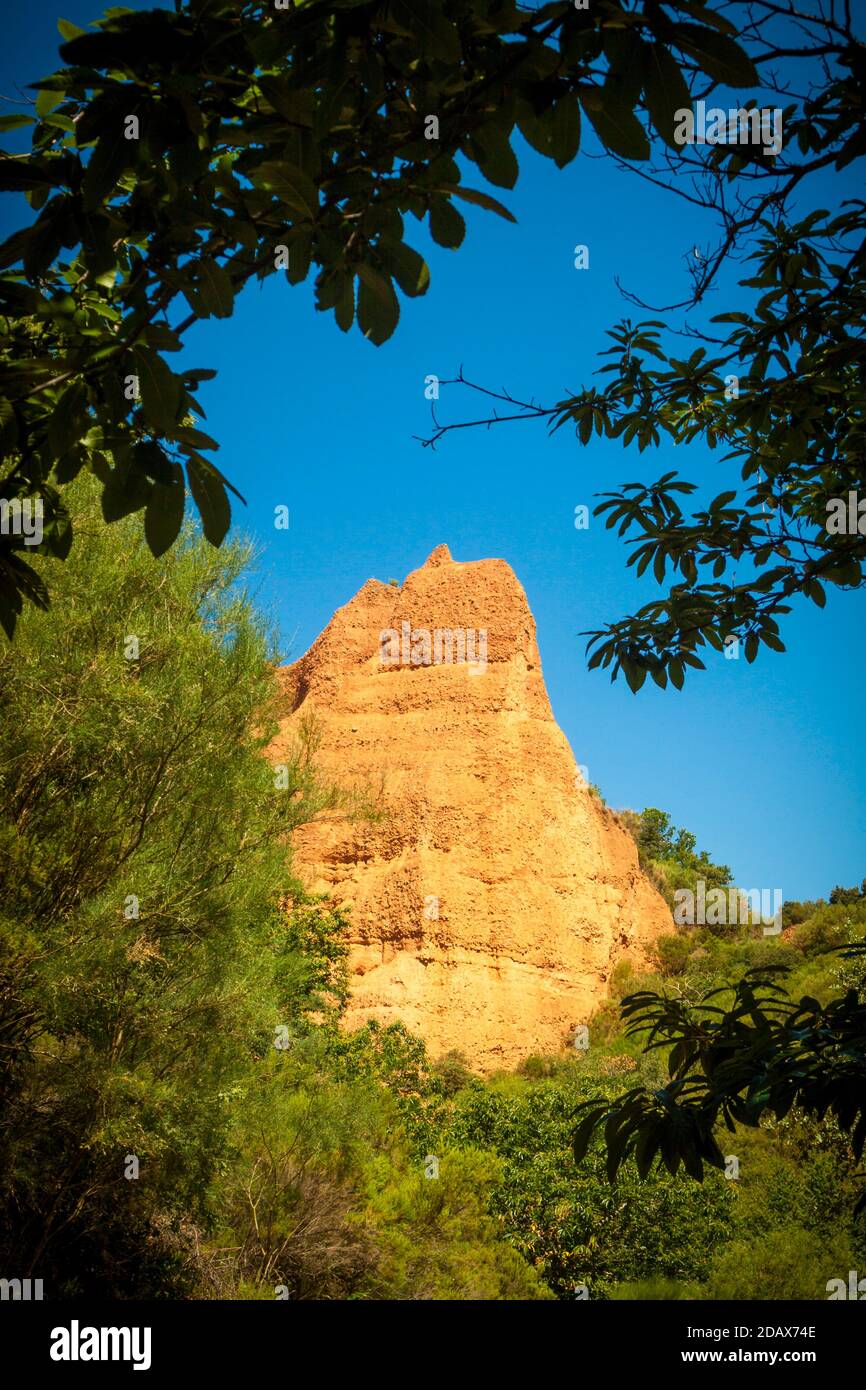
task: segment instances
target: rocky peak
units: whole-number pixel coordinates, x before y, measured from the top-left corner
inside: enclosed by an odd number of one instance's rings
[[[625,953],[641,964],[654,937],[672,926],[667,906],[639,869],[634,841],[580,779],[570,746],[553,718],[541,670],[534,623],[523,589],[507,562],[497,558],[459,564],[443,544],[399,588],[370,579],[334,617],[304,657],[282,672],[289,712],[271,752],[277,762],[300,715],[314,714],[322,732],[321,759],[332,778],[346,785],[382,785],[382,816],[371,824],[331,817],[300,829],[295,863],[311,887],[351,906],[352,1001],[346,1024],[400,1019],[426,1039],[433,1056],[457,1048],[480,1070],[514,1064],[527,1054],[567,1046],[604,994],[611,969]]]

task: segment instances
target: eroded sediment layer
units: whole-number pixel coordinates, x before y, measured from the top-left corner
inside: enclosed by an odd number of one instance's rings
[[[271,751],[275,762],[294,737],[297,719],[313,713],[321,730],[320,762],[341,785],[382,785],[381,818],[371,823],[333,816],[305,827],[296,836],[296,864],[309,886],[351,906],[352,997],[346,1025],[356,1027],[372,1015],[386,1022],[399,1019],[427,1040],[432,1056],[457,1048],[480,1070],[515,1065],[523,1056],[566,1046],[605,993],[611,969],[626,954],[640,966],[653,939],[672,924],[664,901],[640,871],[633,840],[581,781],[571,749],[552,715],[539,661],[534,622],[524,592],[508,564],[498,558],[457,564],[443,545],[398,588],[372,579],[335,616],[305,656],[281,673],[290,712]]]

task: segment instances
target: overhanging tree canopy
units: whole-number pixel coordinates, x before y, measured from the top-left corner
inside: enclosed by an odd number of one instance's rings
[[[563,167],[576,156],[585,118],[609,151],[627,160],[645,160],[650,148],[641,112],[671,144],[676,111],[696,84],[755,85],[756,69],[732,36],[734,25],[699,0],[631,5],[602,0],[580,9],[568,0],[527,10],[510,0],[321,0],[285,5],[253,0],[178,0],[174,12],[109,10],[91,34],[61,20],[63,69],[39,82],[35,115],[3,117],[5,128],[32,122],[32,153],[0,157],[0,187],[25,193],[37,218],[0,246],[0,311],[5,317],[1,417],[6,499],[43,499],[46,550],[65,558],[73,536],[63,488],[85,467],[100,477],[107,520],[143,510],[146,539],[155,555],[166,551],[180,531],[188,483],[209,540],[218,545],[230,524],[229,483],[210,457],[219,445],[197,423],[205,412],[195,393],[213,372],[170,367],[186,331],[198,318],[228,317],[244,284],[284,270],[290,285],[316,273],[316,306],[379,345],[395,330],[400,312],[396,287],[410,297],[427,291],[427,265],[404,237],[404,213],[428,221],[432,238],[445,247],[459,247],[465,228],[457,201],[512,216],[492,195],[464,184],[455,156],[464,155],[492,185],[510,189],[519,174],[510,139],[516,127],[534,148]],[[0,535],[0,622],[10,636],[24,598],[45,606],[48,596],[20,535]]]
[[[585,1158],[593,1136],[603,1128],[608,1178],[613,1183],[622,1164],[634,1158],[640,1177],[646,1177],[655,1164],[675,1174],[681,1165],[692,1178],[702,1182],[705,1163],[721,1169],[726,1163],[714,1131],[722,1120],[731,1133],[739,1123],[756,1128],[765,1115],[781,1119],[794,1107],[820,1121],[830,1114],[848,1138],[855,1158],[861,1160],[866,1140],[866,1006],[862,998],[862,982],[823,1006],[814,998],[791,999],[776,978],[785,974],[786,967],[773,966],[750,969],[733,988],[733,999],[726,1009],[719,1004],[728,989],[714,989],[696,1005],[648,991],[627,995],[620,1006],[629,1034],[646,1036],[645,1050],[668,1049],[668,1084],[656,1090],[636,1086],[612,1102],[600,1098],[583,1103],[577,1110],[583,1113],[574,1135],[574,1154],[579,1163]],[[866,958],[866,942],[856,942],[837,950],[856,964]],[[866,1192],[856,1204],[859,1211],[866,1205]]]
[[[769,155],[764,144],[736,140],[685,146],[676,154],[656,143],[652,161],[629,165],[634,174],[711,213],[719,234],[708,249],[687,247],[692,286],[681,302],[651,307],[628,291],[626,295],[654,317],[613,327],[599,383],[543,405],[468,380],[461,370],[454,382],[496,402],[490,414],[435,426],[423,443],[433,447],[453,430],[545,418],[552,432],[570,424],[582,447],[599,435],[645,450],[701,442],[714,452],[722,490],[690,514],[683,507],[697,486],[666,466],[603,495],[594,513],[627,540],[638,576],[649,570],[668,591],[625,618],[588,633],[589,667],[603,666],[638,690],[650,675],[657,685],[682,687],[688,668],[704,668],[699,649],[722,651],[728,641],[743,641],[746,661],[753,662],[761,646],[783,652],[779,622],[799,595],[824,608],[827,584],[850,590],[863,584],[866,561],[866,209],[853,166],[866,155],[866,48],[855,30],[851,7],[756,0],[726,8],[782,119],[783,148]],[[738,290],[725,294],[724,312],[697,318],[727,263],[743,262]],[[814,207],[829,197],[836,208]]]

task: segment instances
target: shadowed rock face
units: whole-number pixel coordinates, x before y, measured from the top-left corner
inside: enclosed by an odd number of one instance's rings
[[[611,969],[626,955],[640,966],[649,944],[672,924],[666,904],[640,871],[633,840],[581,781],[571,749],[552,714],[540,666],[533,619],[520,583],[503,559],[455,563],[444,545],[399,588],[372,579],[339,611],[304,657],[281,672],[290,712],[271,751],[275,762],[292,739],[298,718],[313,713],[322,731],[321,762],[339,784],[381,783],[383,815],[371,824],[335,817],[304,827],[297,835],[296,865],[311,887],[351,906],[352,997],[346,1024],[356,1028],[372,1015],[385,1022],[400,1020],[426,1040],[432,1057],[457,1048],[481,1071],[514,1065],[528,1054],[567,1047],[604,994]]]

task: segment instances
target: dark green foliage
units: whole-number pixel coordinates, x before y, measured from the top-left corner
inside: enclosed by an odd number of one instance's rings
[[[845,903],[833,905],[819,902],[802,923],[798,924],[792,934],[792,943],[799,949],[809,954],[842,946],[851,939],[852,930],[866,931],[866,901],[862,899],[850,905]]]
[[[666,1049],[669,1081],[661,1089],[634,1088],[611,1104],[604,1098],[583,1103],[584,1113],[574,1137],[575,1157],[582,1160],[596,1131],[603,1125],[610,1180],[632,1156],[642,1178],[657,1163],[675,1174],[681,1163],[690,1176],[702,1181],[705,1163],[721,1168],[725,1163],[715,1130],[721,1119],[732,1133],[738,1124],[756,1127],[766,1113],[781,1121],[794,1107],[819,1120],[831,1114],[859,1160],[866,1143],[866,1007],[861,1000],[862,979],[825,1005],[808,996],[792,1001],[774,977],[787,969],[780,965],[750,969],[736,984],[730,1004],[723,1001],[724,989],[713,990],[696,1004],[647,991],[630,994],[621,1002],[628,1035],[646,1035],[646,1050]],[[866,945],[844,947],[843,958],[857,962],[866,954]]]
[[[849,905],[861,902],[866,896],[866,879],[859,887],[845,888],[838,886],[833,889],[829,896],[829,904],[834,905]]]
[[[435,1143],[442,1112],[441,1098],[443,1089],[436,1081],[422,1040],[411,1034],[401,1022],[385,1027],[372,1018],[364,1027],[349,1034],[337,1034],[329,1042],[329,1070],[338,1081],[356,1078],[386,1084],[398,1112],[412,1154],[420,1159]]]
[[[667,1095],[667,1048],[642,1051],[642,1037],[617,1018],[617,1000],[655,987],[656,977],[637,977],[623,967],[611,981],[611,1000],[589,1020],[590,1048],[583,1056],[527,1057],[518,1077],[500,1076],[457,1096],[452,1132],[479,1147],[495,1150],[504,1161],[501,1179],[490,1197],[491,1208],[516,1246],[541,1269],[560,1299],[574,1299],[576,1287],[587,1284],[591,1297],[712,1299],[827,1298],[827,1282],[866,1259],[866,1214],[854,1215],[862,1184],[851,1142],[831,1113],[818,1120],[796,1105],[780,1120],[766,1111],[757,1125],[736,1123],[730,1132],[719,1123],[714,1133],[723,1155],[737,1158],[738,1171],[705,1171],[702,1185],[657,1163],[641,1178],[635,1163],[619,1163],[613,1184],[609,1151],[600,1126],[582,1162],[573,1167],[572,1140],[581,1105],[605,1102],[613,1115],[624,1075],[653,1095]],[[790,965],[791,1009],[798,990],[812,989],[823,1002],[862,984],[862,963],[825,952],[806,937],[788,944],[777,939],[755,939],[746,926],[723,938],[701,931],[667,938],[687,948],[673,985],[681,1002],[700,1001],[710,988],[741,977],[762,955]],[[722,1004],[735,998],[733,984],[719,997]]]
[[[41,1277],[47,1297],[226,1297],[547,1298],[550,1291],[500,1235],[484,1204],[499,1174],[492,1156],[449,1149],[443,1135],[443,1099],[464,1077],[458,1058],[433,1074],[423,1044],[398,1024],[338,1033],[347,987],[343,913],[291,880],[290,832],[325,808],[356,813],[360,799],[320,785],[315,769],[315,730],[302,727],[277,776],[264,755],[281,711],[272,644],[242,591],[248,551],[235,543],[215,552],[190,532],[157,564],[131,518],[105,526],[95,485],[82,477],[72,490],[81,523],[78,576],[54,561],[58,606],[24,615],[14,650],[0,656],[0,694],[6,715],[0,739],[0,1261],[10,1277]],[[441,1161],[438,1180],[424,1176],[429,1151]]]
[[[450,1099],[463,1089],[477,1082],[463,1054],[458,1050],[451,1050],[438,1059],[432,1068],[433,1075],[438,1083],[439,1089],[446,1099]]]
[[[693,950],[693,943],[682,933],[674,934],[672,933],[659,938],[655,944],[654,951],[662,976],[675,976],[684,973]]]
[[[395,285],[408,297],[426,292],[430,272],[405,235],[404,216],[426,219],[439,245],[459,247],[465,227],[453,199],[514,219],[497,198],[463,183],[458,153],[496,187],[512,188],[519,169],[510,143],[515,129],[561,168],[579,152],[582,110],[609,151],[628,159],[646,159],[649,144],[635,111],[645,109],[668,135],[673,104],[692,77],[752,85],[757,76],[725,17],[685,1],[660,10],[654,0],[579,10],[565,2],[528,9],[511,0],[315,1],[278,10],[264,0],[181,0],[172,11],[110,12],[88,33],[61,22],[63,68],[39,82],[30,155],[0,155],[0,187],[25,192],[36,218],[0,246],[0,306],[6,327],[3,359],[7,380],[0,406],[5,496],[44,498],[48,523],[45,548],[61,558],[73,538],[62,490],[85,467],[103,482],[106,519],[145,511],[145,536],[154,554],[163,554],[177,534],[188,484],[209,542],[219,544],[230,522],[229,484],[210,457],[219,445],[196,427],[205,412],[195,393],[212,372],[169,365],[195,319],[228,317],[246,283],[284,270],[291,286],[314,274],[317,307],[378,345],[395,332],[401,308]],[[0,551],[0,622],[10,636],[24,601],[47,602],[17,537],[3,536]],[[149,472],[142,444],[166,454],[166,477]]]
[[[824,905],[824,900],[802,902],[794,900],[787,900],[783,903],[782,914],[782,923],[783,929],[801,924],[813,915],[817,908]]]
[[[668,872],[671,887],[679,887],[686,883],[693,884],[701,877],[709,887],[726,886],[732,881],[729,866],[712,863],[706,851],[696,852],[696,836],[682,828],[675,832],[668,815],[656,808],[646,808],[642,814],[637,843],[641,858],[660,865]]]
[[[627,293],[652,318],[624,319],[609,331],[599,385],[589,384],[548,406],[467,380],[461,372],[456,381],[510,406],[505,419],[546,419],[552,433],[569,426],[582,448],[600,436],[644,452],[699,442],[714,454],[717,477],[700,490],[674,467],[651,473],[603,493],[594,513],[629,546],[628,565],[667,590],[629,616],[585,632],[590,669],[603,668],[638,692],[649,677],[660,687],[682,688],[687,673],[724,654],[753,662],[761,649],[785,652],[779,626],[797,598],[825,607],[828,586],[855,590],[865,581],[866,537],[863,425],[866,372],[866,205],[860,195],[866,143],[866,77],[861,10],[848,6],[841,17],[819,8],[797,10],[798,43],[789,46],[779,6],[734,5],[725,14],[735,19],[761,74],[774,77],[753,105],[776,112],[781,122],[778,148],[763,141],[710,143],[673,154],[655,149],[646,177],[710,214],[716,239],[709,249],[685,246],[691,278],[679,302],[655,308]],[[673,111],[692,105],[667,54],[656,51],[645,79],[646,102],[661,138],[672,145]],[[752,63],[731,52],[726,32],[685,33],[679,45],[719,81],[743,80]],[[583,107],[607,145],[626,160],[650,155],[640,124],[627,113],[612,121],[591,96]],[[623,51],[610,61],[622,91],[629,88],[630,39],[619,36]],[[497,415],[439,425],[425,444],[436,444],[450,429],[500,422]],[[727,299],[712,317],[695,314],[722,288]],[[722,277],[733,261],[747,264],[733,288]]]
[[[560,1299],[575,1298],[578,1285],[587,1285],[590,1298],[606,1297],[618,1282],[658,1273],[681,1280],[706,1277],[712,1248],[729,1235],[731,1190],[720,1177],[702,1189],[690,1185],[683,1175],[641,1184],[633,1174],[624,1174],[615,1192],[608,1185],[600,1148],[578,1170],[573,1163],[569,1147],[575,1109],[594,1088],[593,1080],[581,1078],[579,1067],[572,1063],[555,1080],[517,1087],[504,1081],[459,1096],[451,1133],[459,1140],[496,1152],[504,1162],[502,1178],[491,1197],[491,1209],[518,1250],[537,1268]]]
[[[583,1283],[594,1297],[688,1291],[690,1297],[821,1297],[825,1281],[866,1258],[863,1219],[852,1217],[864,1137],[864,953],[841,947],[866,927],[866,897],[838,890],[783,940],[699,932],[671,936],[659,959],[676,980],[671,1000],[621,965],[610,979],[612,999],[625,995],[625,1034],[611,1004],[592,1019],[587,1057],[528,1057],[519,1075],[480,1080],[458,1052],[431,1063],[423,1043],[398,1023],[339,1031],[347,991],[344,913],[291,880],[291,831],[326,807],[357,814],[362,799],[321,785],[315,770],[315,728],[302,727],[278,783],[264,754],[281,711],[269,636],[244,595],[245,547],[212,549],[189,528],[157,564],[131,515],[106,527],[95,483],[83,477],[70,490],[80,520],[79,573],[41,556],[62,601],[48,612],[28,611],[0,662],[0,791],[0,1257],[10,1276],[43,1278],[47,1296],[458,1299],[572,1298]],[[655,809],[640,820],[653,863],[706,871],[693,839]],[[742,1165],[741,1188],[700,1167],[720,1160],[721,1118]],[[766,981],[771,964],[793,968],[800,1001]],[[570,1155],[576,1117],[591,1106],[580,1165]],[[625,1106],[616,1099],[624,1074],[636,1083]],[[652,1048],[642,1055],[638,1042],[649,1024]]]
[[[246,561],[243,547],[216,552],[186,540],[160,569],[128,520],[109,531],[99,519],[96,489],[80,480],[73,492],[83,524],[77,577],[55,562],[54,580],[64,601],[55,611],[28,614],[15,649],[0,657],[0,696],[5,714],[0,742],[0,935],[4,996],[1,1248],[4,1267],[43,1277],[50,1294],[159,1295],[189,1288],[188,1245],[193,1222],[209,1222],[208,1185],[225,1157],[231,1092],[255,1052],[270,1047],[282,1006],[298,1019],[314,1008],[339,956],[325,931],[311,928],[312,907],[299,909],[288,931],[277,904],[289,881],[283,842],[291,828],[326,802],[301,758],[290,764],[287,790],[278,791],[262,751],[273,732],[276,695],[270,641],[237,588]],[[138,1179],[124,1176],[129,1154],[141,1164]]]
[[[725,325],[713,356],[699,346],[686,362],[661,347],[658,323],[622,324],[611,332],[611,377],[604,389],[561,404],[553,414],[554,427],[592,415],[605,435],[645,448],[666,438],[679,445],[699,438],[739,466],[729,488],[689,516],[679,502],[697,490],[671,470],[652,482],[632,482],[604,495],[594,512],[633,546],[628,561],[640,576],[649,566],[660,584],[671,574],[675,581],[666,598],[652,601],[633,616],[589,634],[590,667],[609,667],[614,680],[621,669],[633,691],[650,675],[658,685],[682,687],[686,668],[704,669],[699,649],[724,653],[726,638],[742,640],[745,661],[753,662],[761,645],[783,653],[778,617],[790,612],[790,598],[801,595],[824,608],[826,583],[851,589],[861,585],[866,534],[847,523],[840,533],[827,527],[832,501],[863,495],[861,433],[863,344],[860,330],[866,305],[863,207],[859,204],[834,217],[817,212],[792,225],[762,223],[754,275],[742,282],[744,289],[761,291],[755,318],[742,312],[717,315],[712,322]],[[736,397],[726,396],[726,378],[740,364]],[[730,572],[746,562],[745,580]]]
[[[696,893],[698,881],[703,881],[706,893],[716,887],[727,887],[731,882],[731,871],[728,866],[713,863],[706,851],[696,852],[697,839],[692,833],[682,828],[675,830],[668,814],[656,808],[647,808],[639,815],[630,811],[618,812],[619,818],[633,836],[637,845],[641,866],[657,885],[671,908],[676,904],[675,893],[682,888]]]

